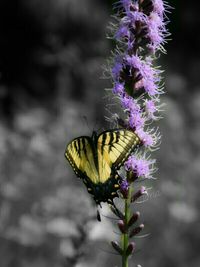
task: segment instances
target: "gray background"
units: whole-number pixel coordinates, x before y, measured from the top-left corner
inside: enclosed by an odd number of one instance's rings
[[[102,130],[108,127],[104,119],[106,99],[104,88],[110,87],[110,81],[102,79],[102,67],[106,62],[113,44],[106,39],[107,28],[110,18],[112,1],[84,0],[11,0],[1,0],[0,9],[0,165],[0,267],[7,267],[87,267],[120,266],[120,257],[113,255],[108,241],[119,238],[113,225],[115,221],[104,216],[114,217],[104,208],[102,212],[102,223],[96,222],[96,209],[81,182],[75,176],[63,156],[66,143],[76,136],[86,134],[90,135],[93,129]],[[172,34],[172,40],[167,46],[168,54],[161,57],[159,61],[165,71],[164,75],[167,94],[161,98],[166,104],[163,120],[159,124],[163,136],[160,150],[155,155],[159,169],[157,180],[146,185],[151,188],[147,202],[136,204],[133,208],[142,212],[141,221],[146,225],[143,233],[146,237],[136,239],[137,249],[131,260],[130,266],[142,265],[148,267],[196,267],[200,265],[199,246],[199,217],[200,157],[199,153],[200,141],[200,102],[199,24],[198,8],[191,1],[181,4],[177,1],[170,1],[175,8],[171,16],[170,30]]]

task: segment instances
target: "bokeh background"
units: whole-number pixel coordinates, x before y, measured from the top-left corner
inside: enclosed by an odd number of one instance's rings
[[[0,189],[0,267],[89,267],[120,266],[120,258],[113,254],[108,241],[119,237],[112,227],[113,220],[106,217],[111,216],[105,207],[102,211],[102,223],[96,222],[96,209],[81,182],[75,176],[63,156],[66,143],[80,134],[91,134],[92,129],[101,130],[108,126],[104,120],[106,100],[104,88],[110,87],[110,81],[102,79],[102,68],[110,54],[113,45],[106,37],[113,1],[104,0],[0,0]],[[131,267],[139,264],[144,267],[200,267],[199,244],[200,240],[199,215],[200,200],[199,196],[200,180],[200,89],[200,59],[199,55],[200,39],[199,29],[200,21],[198,10],[192,1],[169,0],[169,3],[175,8],[169,16],[171,20],[169,27],[173,37],[167,46],[168,54],[161,57],[159,62],[163,67],[167,94],[161,98],[166,104],[163,120],[159,123],[163,137],[160,151],[156,155],[159,170],[157,174],[158,180],[154,181],[146,202],[136,204],[134,208],[142,213],[141,222],[145,222],[144,238],[137,238],[137,250],[131,261]]]

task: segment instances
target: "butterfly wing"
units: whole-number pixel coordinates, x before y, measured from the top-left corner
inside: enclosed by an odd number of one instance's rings
[[[133,132],[129,130],[123,129],[115,129],[117,130],[106,131],[100,134],[98,138],[97,144],[98,156],[98,169],[100,182],[104,183],[105,182],[109,179],[114,171],[118,170],[127,159],[130,154],[134,149],[136,147],[140,144],[140,140],[138,136]]]
[[[86,176],[95,184],[99,181],[98,174],[95,164],[94,159],[94,154],[92,148],[91,142],[91,138],[86,136],[82,136],[71,141],[67,146],[65,153],[65,155],[67,159],[71,165],[75,173],[78,177],[83,178]]]

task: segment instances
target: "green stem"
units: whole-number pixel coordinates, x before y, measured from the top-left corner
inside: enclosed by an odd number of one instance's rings
[[[126,231],[123,235],[122,233],[122,246],[123,250],[122,261],[122,267],[128,267],[128,257],[126,253],[128,245],[129,245],[129,240],[128,229],[127,225],[130,218],[130,207],[132,191],[131,184],[130,186],[128,196],[127,200],[126,198],[125,201],[125,209],[124,213],[125,215],[124,222]]]

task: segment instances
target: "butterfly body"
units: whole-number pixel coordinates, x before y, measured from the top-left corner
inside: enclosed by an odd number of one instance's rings
[[[114,198],[118,196],[117,191],[119,189],[119,185],[118,183],[119,179],[120,179],[118,175],[116,175],[116,178],[111,176],[107,181],[103,183],[99,182],[100,183],[95,184],[87,177],[83,178],[85,179],[83,180],[86,186],[89,193],[92,194],[96,203],[99,204],[102,202],[105,202],[112,203]]]
[[[91,137],[87,136],[83,136],[76,138],[69,143],[66,148],[65,155],[72,167],[76,175],[82,179],[86,186],[89,193],[93,195],[94,199],[97,204],[104,202],[113,203],[113,198],[118,197],[117,191],[119,188],[119,182],[120,178],[117,171],[128,157],[133,150],[135,148],[141,143],[137,135],[132,131],[124,129],[115,129],[102,132],[98,135],[94,131]]]

